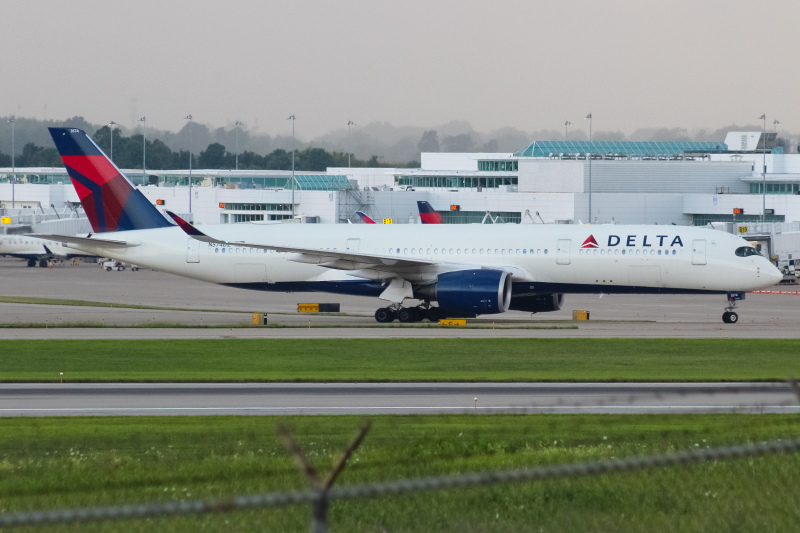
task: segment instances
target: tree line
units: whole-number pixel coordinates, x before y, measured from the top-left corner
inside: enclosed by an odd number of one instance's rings
[[[173,151],[160,139],[144,140],[141,134],[126,137],[117,129],[113,129],[113,146],[110,126],[102,126],[91,136],[98,145],[113,161],[119,168],[134,169],[142,167],[144,146],[146,167],[151,170],[180,170],[189,168],[189,152],[185,150]],[[324,172],[329,167],[348,167],[348,153],[329,151],[320,148],[308,147],[301,150],[294,150],[294,170],[309,172]],[[277,149],[267,155],[260,155],[251,151],[244,151],[238,155],[238,169],[243,170],[292,170],[292,151]],[[192,167],[207,169],[236,169],[236,155],[219,142],[208,144],[206,149],[192,155]],[[57,150],[52,147],[43,147],[28,141],[23,147],[22,152],[14,160],[15,167],[59,167],[63,165]],[[365,160],[358,159],[351,155],[349,167],[387,167],[392,165],[379,162],[377,155]],[[0,167],[12,167],[11,156],[0,152]]]

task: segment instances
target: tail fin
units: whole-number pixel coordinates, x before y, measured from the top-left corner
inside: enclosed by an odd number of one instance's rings
[[[167,227],[172,225],[120,171],[84,131],[74,128],[48,128],[91,224],[94,232],[107,232]]]
[[[430,204],[426,201],[419,201],[417,202],[420,215],[420,219],[423,224],[442,224],[442,218],[440,214],[436,212]]]
[[[364,213],[360,211],[356,211],[356,213],[361,219],[363,223],[368,224],[376,224],[376,222],[370,217]]]

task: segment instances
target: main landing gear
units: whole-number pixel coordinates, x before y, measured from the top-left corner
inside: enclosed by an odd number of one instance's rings
[[[375,312],[375,318],[378,323],[387,323],[392,322],[396,319],[403,323],[407,323],[418,322],[426,319],[432,322],[436,322],[445,317],[437,307],[433,307],[429,305],[422,305],[415,307],[401,307],[396,304],[390,307],[380,308]]]
[[[736,308],[736,302],[745,298],[744,293],[742,292],[729,292],[727,295],[728,304],[722,316],[723,323],[732,324],[737,323],[739,318],[737,313],[734,311]]]

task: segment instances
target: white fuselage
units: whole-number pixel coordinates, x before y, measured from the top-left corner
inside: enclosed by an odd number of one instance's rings
[[[718,292],[758,290],[780,281],[780,272],[761,255],[737,256],[736,250],[751,245],[737,236],[710,229],[677,226],[567,225],[378,225],[237,224],[197,227],[209,236],[232,243],[223,245],[196,241],[177,227],[98,234],[94,238],[125,241],[137,245],[124,248],[81,246],[84,251],[191,278],[222,284],[273,284],[368,279],[390,279],[396,275],[368,270],[340,270],[306,262],[308,255],[260,249],[237,243],[359,253],[391,258],[429,261],[431,265],[406,269],[399,275],[411,282],[432,282],[439,273],[470,268],[507,270],[513,274],[514,283],[527,284],[534,290],[561,292],[624,292],[626,287],[650,288],[654,292]]]

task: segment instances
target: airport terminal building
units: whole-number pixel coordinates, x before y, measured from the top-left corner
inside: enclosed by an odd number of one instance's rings
[[[304,223],[359,223],[354,212],[361,210],[377,220],[403,224],[419,222],[416,201],[425,199],[441,214],[445,223],[588,223],[705,225],[710,223],[727,223],[726,229],[743,233],[775,233],[759,226],[760,222],[800,223],[800,156],[777,147],[775,132],[729,132],[724,143],[688,142],[536,141],[513,153],[422,153],[420,169],[362,168],[330,168],[318,174],[281,171],[192,170],[189,188],[189,171],[165,171],[133,169],[123,170],[155,206],[181,214],[200,224],[234,223],[288,220]],[[44,214],[53,209],[79,209],[78,199],[63,168],[16,169],[16,181],[12,183],[12,168],[0,169],[0,208],[5,216]],[[793,224],[779,224],[779,228],[797,231]],[[9,222],[2,231],[14,231]]]

